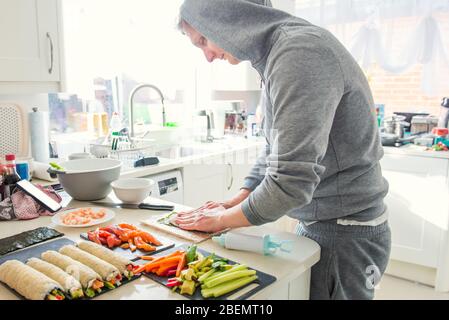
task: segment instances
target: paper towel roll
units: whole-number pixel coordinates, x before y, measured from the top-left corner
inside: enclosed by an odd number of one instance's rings
[[[33,158],[38,162],[47,162],[49,158],[49,117],[48,112],[43,112],[38,110],[38,108],[33,108],[33,112],[29,112],[29,121],[31,149]]]
[[[41,179],[42,180],[49,181],[53,182],[59,180],[56,178],[52,178],[48,172],[47,171],[48,168],[50,168],[50,165],[46,163],[38,162],[35,161],[33,164],[33,170],[32,174],[33,178]]]

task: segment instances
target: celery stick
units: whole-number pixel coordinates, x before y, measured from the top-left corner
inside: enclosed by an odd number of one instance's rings
[[[214,297],[216,298],[235,290],[236,290],[252,282],[258,278],[257,275],[253,275],[226,282],[219,285],[210,289],[203,289],[201,292],[203,297],[206,298]]]
[[[210,277],[211,278],[207,279],[208,281],[213,279],[219,276],[225,275],[230,273],[243,270],[247,270],[247,266],[245,265],[235,265],[230,269],[225,271],[219,272],[218,272]]]
[[[208,298],[213,297],[213,294],[212,290],[214,289],[203,289],[202,288],[201,293],[204,298]]]
[[[207,288],[212,288],[223,283],[236,279],[248,276],[251,276],[256,274],[256,270],[243,270],[245,271],[240,271],[234,272],[227,274],[221,276],[211,280],[209,280],[204,283],[204,287]]]
[[[212,269],[208,271],[202,275],[198,278],[198,282],[202,283],[203,282],[217,271],[214,269]]]

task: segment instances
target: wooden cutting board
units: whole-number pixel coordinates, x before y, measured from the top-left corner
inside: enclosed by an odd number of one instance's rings
[[[154,229],[188,240],[194,243],[197,243],[206,240],[210,239],[213,235],[212,233],[208,233],[196,231],[190,231],[184,230],[174,226],[160,223],[156,221],[161,218],[167,214],[162,214],[160,215],[156,215],[140,222]]]

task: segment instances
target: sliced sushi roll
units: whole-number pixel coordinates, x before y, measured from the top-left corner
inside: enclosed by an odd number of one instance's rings
[[[104,282],[105,286],[110,289],[114,289],[115,288],[117,276],[120,276],[120,271],[116,267],[109,263],[95,256],[72,245],[67,245],[62,247],[59,251],[60,253],[70,257],[89,267],[99,274]]]
[[[26,264],[36,270],[44,274],[50,278],[55,281],[63,288],[66,295],[73,299],[79,299],[85,296],[80,282],[70,275],[58,267],[50,263],[37,258],[30,258]]]
[[[129,279],[131,279],[135,275],[133,271],[139,267],[135,265],[134,266],[133,262],[107,248],[90,241],[83,241],[78,244],[78,246],[80,249],[89,253],[111,264],[117,268],[122,275]]]
[[[43,260],[52,264],[58,267],[63,270],[67,273],[71,275],[80,282],[87,297],[94,297],[97,293],[101,293],[104,286],[101,276],[93,270],[80,262],[73,259],[56,251],[46,251],[41,256]]]
[[[27,299],[34,300],[61,300],[65,299],[64,290],[57,282],[48,277],[44,274],[17,260],[8,260],[0,266],[0,281],[6,284]]]

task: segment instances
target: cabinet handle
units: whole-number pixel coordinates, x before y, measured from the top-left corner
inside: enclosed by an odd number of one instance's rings
[[[52,39],[50,34],[47,31],[46,36],[49,41],[50,45],[50,59],[51,57],[50,64],[50,68],[48,69],[48,73],[51,74],[52,74],[53,70],[54,60],[54,48]]]
[[[227,164],[230,169],[231,177],[231,179],[229,185],[227,186],[227,190],[230,190],[232,188],[233,184],[233,179],[234,181],[233,174],[233,169],[232,164],[229,163]]]

